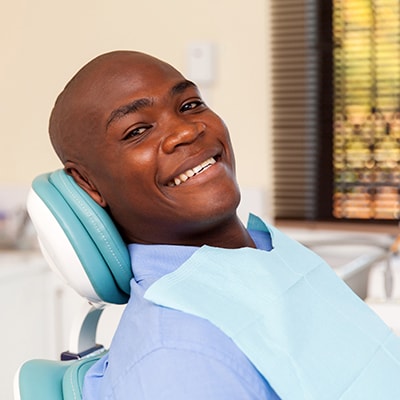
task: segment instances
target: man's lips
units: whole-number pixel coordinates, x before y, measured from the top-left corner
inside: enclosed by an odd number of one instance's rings
[[[170,181],[166,184],[170,187],[179,186],[180,184],[201,173],[211,166],[216,163],[216,159],[213,157],[211,157],[206,160],[200,164],[192,168],[191,168],[180,174]]]

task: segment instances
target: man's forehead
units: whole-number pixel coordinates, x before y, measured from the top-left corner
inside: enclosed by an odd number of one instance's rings
[[[116,52],[99,57],[88,64],[88,70],[85,75],[89,79],[91,77],[99,79],[109,78],[121,78],[139,75],[146,75],[153,71],[174,71],[178,73],[172,66],[158,59],[143,53],[131,52]]]
[[[116,104],[121,103],[133,89],[132,85],[135,79],[143,85],[147,85],[148,90],[152,87],[151,78],[155,71],[163,71],[168,75],[172,73],[176,76],[181,75],[173,67],[154,57],[141,53],[130,51],[117,51],[98,56],[79,70],[66,86],[58,98],[51,115],[49,128],[52,141],[59,154],[71,147],[71,143],[67,145],[65,141],[68,136],[70,142],[74,140],[81,142],[84,137],[91,137],[94,132],[99,132]]]
[[[96,101],[103,100],[107,97],[111,99],[115,96],[123,95],[124,92],[140,89],[146,91],[150,91],[155,88],[154,80],[161,80],[168,84],[168,80],[183,79],[183,76],[174,68],[170,65],[156,58],[140,53],[131,53],[125,54],[117,54],[95,61],[84,73],[80,80],[80,96],[87,97],[95,96]]]

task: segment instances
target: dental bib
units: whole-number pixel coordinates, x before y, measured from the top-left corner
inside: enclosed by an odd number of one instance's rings
[[[300,244],[290,239],[273,227],[266,226],[262,221],[252,217],[249,228],[268,230],[272,236],[273,249],[269,252],[249,248],[233,249],[223,249],[204,246],[174,272],[164,276],[146,290],[145,298],[159,305],[175,309],[207,319],[232,339],[270,384],[282,400],[353,400],[400,399],[400,340],[359,297],[354,294],[347,286],[321,258]]]

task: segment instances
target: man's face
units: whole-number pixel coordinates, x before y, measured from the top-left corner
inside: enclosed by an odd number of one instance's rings
[[[127,240],[142,243],[190,243],[192,237],[201,234],[235,215],[240,196],[235,177],[234,157],[227,128],[219,117],[204,104],[196,86],[170,66],[150,57],[142,55],[133,60],[114,64],[115,74],[109,73],[107,79],[93,89],[91,101],[96,102],[96,115],[100,117],[97,131],[93,136],[87,165],[96,187]]]

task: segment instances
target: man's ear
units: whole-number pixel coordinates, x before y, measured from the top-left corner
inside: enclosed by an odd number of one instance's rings
[[[86,191],[93,200],[102,207],[104,208],[108,205],[105,200],[93,182],[83,170],[78,166],[73,163],[67,162],[64,167],[65,172],[69,175],[72,176],[75,181],[82,189]]]

